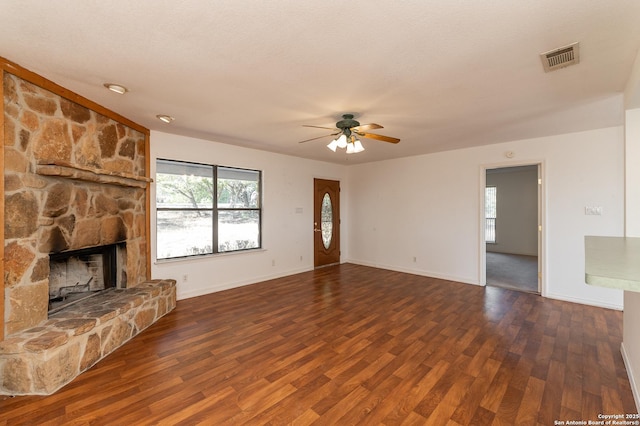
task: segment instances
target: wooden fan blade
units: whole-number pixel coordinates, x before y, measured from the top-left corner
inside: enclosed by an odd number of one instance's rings
[[[307,127],[316,128],[332,130],[336,130],[336,128],[334,127],[326,127],[310,125],[302,125],[303,127]]]
[[[376,134],[358,132],[359,135],[363,137],[377,140],[396,144],[396,143],[400,142],[400,139]]]
[[[315,140],[323,138],[330,136],[334,136],[339,134],[342,132],[338,132],[334,133],[317,137],[301,141],[298,143],[304,143]]]
[[[364,131],[362,130],[380,129],[384,127],[380,125],[375,123],[369,123],[371,124],[366,124],[358,126],[352,128],[352,131],[359,132]]]

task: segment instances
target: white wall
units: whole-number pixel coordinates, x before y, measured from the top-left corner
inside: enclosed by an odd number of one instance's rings
[[[342,181],[341,212],[345,212],[349,210],[348,190],[346,186],[344,166],[315,161],[158,132],[153,131],[151,135],[151,177],[155,176],[155,159],[161,158],[263,170],[263,195],[264,205],[262,229],[263,250],[216,255],[179,260],[156,261],[155,218],[155,185],[152,183],[151,240],[152,262],[151,274],[153,278],[172,278],[178,280],[177,290],[178,300],[313,269],[313,178],[322,178]],[[348,240],[343,237],[342,246],[343,256],[348,248]],[[343,234],[348,222],[347,218],[341,213]],[[184,274],[188,275],[187,282],[183,281]],[[297,208],[302,208],[302,213],[296,213]]]
[[[636,58],[625,92],[625,228],[625,237],[640,237],[640,51]],[[636,406],[640,411],[640,332],[640,293],[625,291],[624,296],[623,331],[623,340],[622,351],[636,402]]]
[[[625,169],[626,177],[625,194],[625,217],[626,215],[625,228],[626,236],[636,237],[640,237],[640,108],[627,110],[625,113]]]
[[[526,166],[524,167],[495,169],[487,170],[486,179],[486,186],[495,186],[497,191],[496,217],[496,243],[486,243],[486,251],[491,252],[538,256],[538,173],[537,166]]]
[[[543,234],[543,295],[553,298],[618,309],[622,309],[622,291],[586,285],[584,279],[584,235],[606,235],[621,236],[623,232],[623,128],[610,128],[513,142],[353,166],[348,169],[350,202],[347,218],[350,224],[348,261],[361,264],[449,279],[474,284],[481,284],[480,207],[480,194],[484,186],[484,167],[507,167],[515,163],[543,163],[544,203],[546,210]],[[584,206],[602,206],[602,216],[584,216]],[[515,157],[510,161],[504,155],[506,151],[514,151]]]

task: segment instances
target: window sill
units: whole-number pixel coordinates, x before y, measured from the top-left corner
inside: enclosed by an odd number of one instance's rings
[[[253,254],[262,253],[268,250],[264,248],[258,248],[256,249],[242,250],[229,252],[219,253],[206,254],[195,256],[190,256],[174,258],[162,259],[155,259],[153,263],[156,265],[168,264],[173,263],[189,261],[202,261],[226,257],[231,256]]]

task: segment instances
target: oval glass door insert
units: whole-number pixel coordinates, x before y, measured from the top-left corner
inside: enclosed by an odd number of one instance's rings
[[[321,212],[321,231],[323,244],[326,250],[330,247],[332,239],[333,231],[333,209],[331,199],[329,193],[325,193],[322,201]]]

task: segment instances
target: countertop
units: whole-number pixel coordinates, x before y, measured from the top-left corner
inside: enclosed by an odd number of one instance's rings
[[[630,291],[640,292],[640,238],[632,237],[611,237],[585,236],[585,279],[587,284]]]

